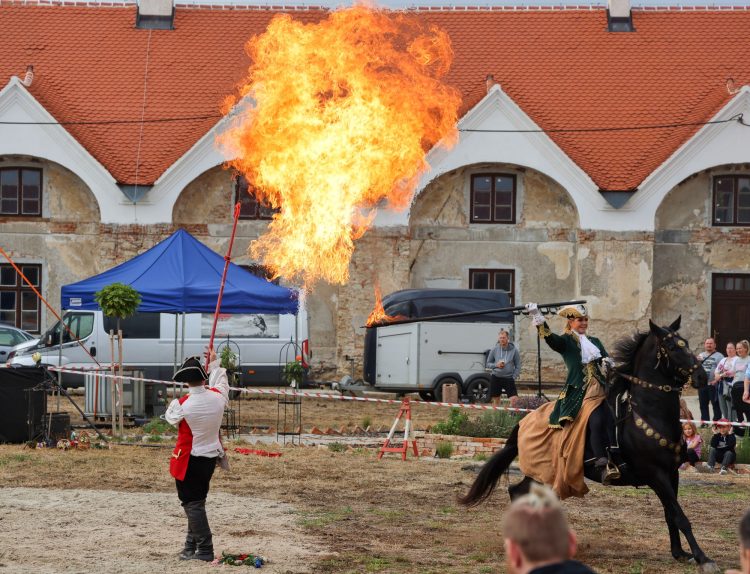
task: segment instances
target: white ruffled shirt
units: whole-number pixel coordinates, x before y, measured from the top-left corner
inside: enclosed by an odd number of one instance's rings
[[[583,334],[578,334],[580,344],[582,363],[587,364],[602,357],[600,350]]]
[[[209,391],[205,386],[189,387],[189,398],[181,405],[178,399],[174,399],[165,413],[165,419],[174,426],[178,426],[181,420],[185,419],[190,427],[193,437],[191,455],[207,457],[223,457],[224,453],[219,437],[219,433],[224,411],[228,401],[229,387],[226,369],[220,367],[218,358],[209,365],[209,386],[214,388],[220,392]]]

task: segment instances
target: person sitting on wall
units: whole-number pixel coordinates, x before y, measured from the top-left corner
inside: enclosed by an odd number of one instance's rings
[[[512,503],[505,515],[503,527],[506,566],[509,574],[594,574],[593,570],[578,561],[573,560],[577,550],[577,539],[575,533],[569,526],[560,502],[550,488],[534,483],[531,487],[530,493],[519,498]]]
[[[510,398],[518,395],[515,382],[520,374],[521,362],[518,350],[509,340],[509,332],[503,329],[498,332],[498,342],[488,355],[486,363],[486,367],[491,370],[490,393],[491,401],[494,406],[499,406],[500,397],[503,391]]]

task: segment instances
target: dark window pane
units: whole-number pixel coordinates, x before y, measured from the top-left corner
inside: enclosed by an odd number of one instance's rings
[[[20,328],[26,331],[35,332],[39,330],[38,319],[38,315],[37,311],[22,311],[21,316],[21,324]]]
[[[0,322],[12,325],[15,325],[16,314],[14,310],[10,310],[0,309]]]
[[[716,190],[718,192],[727,192],[732,193],[734,184],[733,178],[729,177],[720,177],[715,180]]]
[[[5,286],[15,286],[17,279],[17,274],[13,267],[9,265],[0,267],[0,285]]]
[[[745,224],[750,223],[750,208],[742,208],[738,209],[737,216],[737,223]]]
[[[512,206],[512,193],[508,192],[500,192],[496,194],[496,205],[508,206]]]
[[[28,291],[23,291],[21,294],[21,307],[22,311],[36,311],[38,308],[38,299],[35,293]]]
[[[160,338],[160,313],[151,313],[137,312],[132,316],[120,321],[120,326],[123,332],[123,338],[156,339]],[[111,329],[116,331],[117,325],[117,320],[113,317],[104,317],[104,328],[107,333]]]
[[[18,214],[18,201],[11,199],[2,199],[0,202],[0,213],[5,214]]]
[[[267,219],[272,219],[273,215],[274,215],[275,211],[272,207],[264,205],[260,205],[259,210],[259,217]]]
[[[490,221],[490,210],[489,206],[476,206],[475,204],[472,220],[475,221]]]
[[[512,212],[510,207],[496,207],[495,212],[495,221],[512,221]]]
[[[743,280],[741,277],[735,277],[734,280],[734,290],[742,290]]]
[[[725,288],[725,278],[723,277],[716,277],[715,280],[715,289],[718,290],[724,290]]]
[[[41,172],[37,170],[28,170],[22,170],[23,193],[25,198],[33,198],[35,199],[39,197],[41,185]]]
[[[488,192],[492,190],[492,178],[485,176],[477,176],[473,178],[473,189],[475,192],[480,191],[484,191]]]
[[[513,188],[513,178],[505,176],[507,177],[495,177],[495,190],[497,191],[512,192]]]
[[[488,272],[474,272],[472,275],[472,280],[471,289],[488,289],[491,287],[489,282],[490,276]]]
[[[0,171],[0,185],[2,189],[2,193],[1,197],[5,199],[18,196],[19,173],[17,169],[8,169]]]
[[[491,192],[480,191],[482,192],[474,192],[474,201],[475,205],[485,205],[489,206],[491,201]]]
[[[33,266],[22,266],[21,269],[26,278],[30,281],[33,286],[38,287],[39,285],[39,267]],[[25,281],[23,285],[26,285]]]
[[[506,272],[496,272],[494,275],[494,289],[509,292],[511,291],[511,275]]]
[[[0,292],[0,309],[7,310],[15,310],[16,306],[16,292],[11,291],[9,292]]]

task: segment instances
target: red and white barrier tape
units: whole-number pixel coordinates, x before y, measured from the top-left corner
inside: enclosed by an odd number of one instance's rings
[[[290,390],[230,387],[230,390],[252,394],[297,396],[308,398],[331,400],[369,402],[392,404],[402,404],[402,399],[389,399],[349,396]],[[513,412],[520,413],[531,412],[535,409],[495,406],[482,404],[435,402],[412,400],[412,404],[441,407],[458,408],[473,410],[489,410]],[[164,384],[170,386],[188,387],[187,384],[175,382],[126,376],[113,375],[109,373],[101,372],[97,375],[107,378],[125,379]],[[680,423],[693,423],[697,425],[709,424],[713,425],[718,421],[709,421],[686,419],[680,419]],[[750,427],[750,422],[730,422],[733,427]],[[50,367],[52,371],[78,373],[78,371],[64,368]]]
[[[67,371],[80,372],[103,371],[111,371],[113,367],[112,365],[102,365],[100,366],[93,366],[71,367],[60,368],[53,366],[49,366],[48,369],[54,371],[69,372]],[[115,368],[119,367],[119,365],[115,364],[114,367]]]

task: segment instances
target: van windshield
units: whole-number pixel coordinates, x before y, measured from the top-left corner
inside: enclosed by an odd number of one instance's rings
[[[94,318],[94,313],[67,313],[63,316],[63,320],[68,329],[63,328],[62,339],[63,343],[70,342],[77,339],[83,339],[89,336],[93,332]],[[57,345],[60,341],[60,323],[58,320],[45,334],[43,340],[46,346]],[[73,335],[71,338],[71,331]]]

